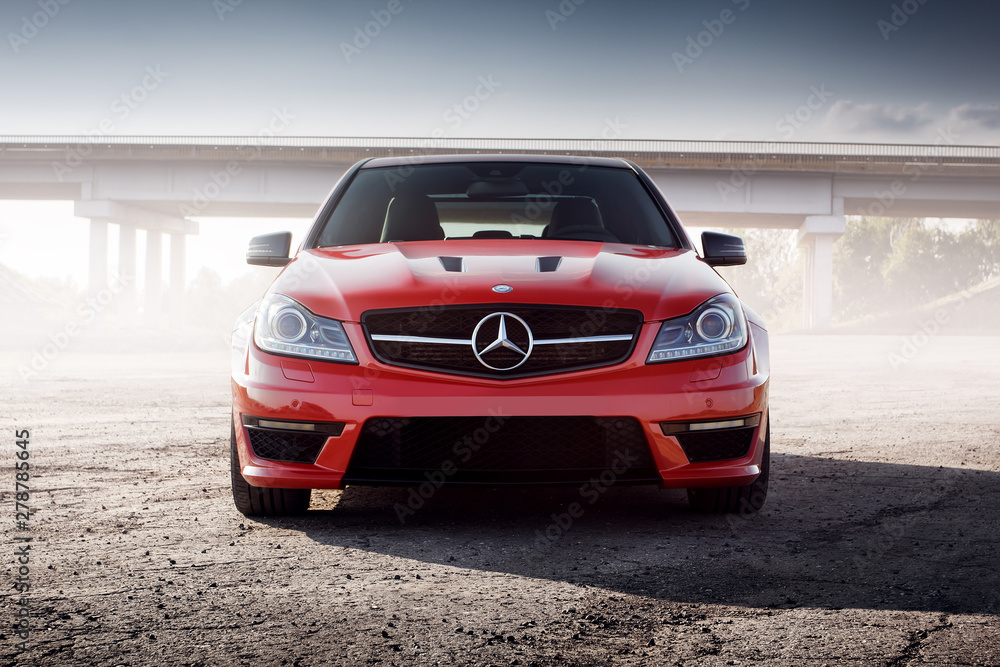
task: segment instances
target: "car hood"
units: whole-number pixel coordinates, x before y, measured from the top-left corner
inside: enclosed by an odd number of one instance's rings
[[[318,315],[357,323],[365,311],[377,309],[475,304],[554,304],[640,310],[647,322],[684,315],[712,296],[731,291],[726,282],[691,250],[573,241],[516,239],[492,240],[459,240],[359,245],[301,251],[283,271],[268,290],[294,298]],[[503,284],[512,288],[508,293],[497,293],[492,287]]]

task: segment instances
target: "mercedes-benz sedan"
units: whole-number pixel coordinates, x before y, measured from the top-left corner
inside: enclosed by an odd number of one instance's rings
[[[573,485],[648,484],[687,489],[692,506],[701,511],[748,512],[758,509],[766,498],[769,458],[768,391],[768,336],[764,322],[740,300],[713,267],[747,261],[740,238],[705,231],[700,254],[650,177],[626,160],[514,155],[466,155],[368,159],[353,166],[333,189],[299,248],[292,254],[288,232],[254,238],[247,255],[250,263],[285,267],[260,302],[241,315],[233,335],[232,488],[237,508],[247,516],[299,513],[308,507],[311,489],[364,485],[407,485],[419,499],[446,485]],[[400,505],[401,520],[414,508]]]

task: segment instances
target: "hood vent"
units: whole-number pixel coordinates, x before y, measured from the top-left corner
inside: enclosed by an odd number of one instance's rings
[[[536,261],[536,272],[556,272],[562,260],[562,256],[547,256],[545,257],[538,257]]]
[[[563,258],[559,256],[536,257],[536,264],[535,268],[536,272],[543,273],[553,272],[557,271]],[[461,273],[466,272],[465,258],[461,257],[447,256],[439,256],[438,259],[445,271]]]
[[[450,257],[442,256],[437,259],[439,259],[445,271],[450,272],[465,272],[465,267],[464,258],[460,257]]]

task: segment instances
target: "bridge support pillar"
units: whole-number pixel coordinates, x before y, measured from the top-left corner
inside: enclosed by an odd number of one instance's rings
[[[157,230],[147,229],[145,273],[144,315],[144,323],[147,327],[158,328],[162,319],[162,233]]]
[[[184,296],[186,265],[186,235],[181,233],[172,233],[170,241],[170,265],[169,304],[169,320],[171,328],[183,329],[184,319]]]
[[[833,293],[833,243],[846,232],[846,218],[843,214],[829,216],[808,216],[799,230],[798,238],[800,246],[805,249],[806,254],[803,301],[803,327],[808,330],[827,329],[832,325]]]
[[[120,325],[125,327],[134,326],[137,307],[136,286],[136,273],[137,269],[136,254],[136,228],[122,223],[119,227],[119,247],[118,280],[121,290],[118,296],[118,317]]]
[[[100,219],[90,219],[89,273],[88,292],[90,296],[95,298],[107,288],[108,258],[108,224],[106,220]]]
[[[75,202],[74,213],[76,217],[89,218],[91,222],[89,291],[93,297],[107,288],[108,256],[108,224],[118,224],[120,229],[118,272],[116,283],[112,291],[116,299],[119,322],[124,326],[135,324],[137,301],[136,285],[137,269],[136,234],[139,229],[145,230],[147,235],[145,269],[144,322],[145,326],[158,327],[163,323],[163,235],[169,233],[171,250],[169,300],[172,325],[180,326],[183,321],[182,311],[186,257],[186,234],[198,234],[199,228],[196,222],[117,201],[87,200]]]

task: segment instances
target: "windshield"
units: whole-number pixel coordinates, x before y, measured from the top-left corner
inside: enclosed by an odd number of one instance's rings
[[[631,170],[580,165],[504,162],[469,163],[363,168],[357,174],[318,233],[316,247],[371,243],[482,238],[543,238],[677,247],[678,243],[666,219],[637,176]]]

